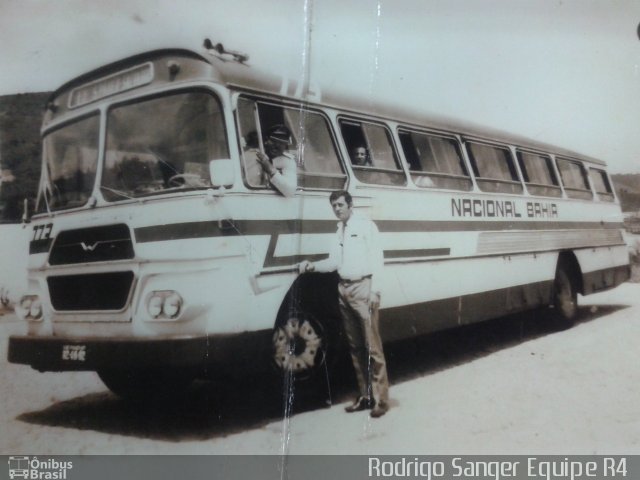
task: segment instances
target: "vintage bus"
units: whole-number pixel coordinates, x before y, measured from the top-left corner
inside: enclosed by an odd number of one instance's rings
[[[325,92],[304,79],[298,82],[255,71],[245,55],[209,44],[200,52],[179,49],[153,51],[119,61],[76,78],[54,92],[47,103],[43,127],[42,176],[36,210],[30,218],[28,288],[17,309],[28,325],[26,334],[10,337],[9,360],[43,371],[95,370],[110,389],[124,397],[179,390],[199,375],[210,375],[226,369],[269,369],[298,378],[321,376],[341,337],[336,308],[336,275],[313,273],[298,275],[297,262],[325,258],[337,226],[327,198],[332,190],[349,189],[357,209],[377,222],[383,244],[385,264],[382,281],[381,332],[387,342],[539,307],[570,324],[577,313],[577,297],[613,287],[629,278],[628,254],[623,241],[621,210],[603,161],[515,136]],[[286,198],[266,183],[255,160],[265,131],[282,123],[291,130],[298,173],[296,194]],[[365,146],[370,160],[364,165],[352,165],[351,150]]]

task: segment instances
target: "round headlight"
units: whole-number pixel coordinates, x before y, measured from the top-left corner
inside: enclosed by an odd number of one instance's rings
[[[40,300],[38,299],[34,299],[31,303],[29,309],[29,316],[35,319],[39,319],[42,315],[42,304]]]
[[[23,297],[20,302],[20,308],[22,308],[28,315],[29,310],[30,310],[32,302],[33,302],[32,297]]]
[[[30,314],[30,310],[32,302],[32,297],[27,296],[21,298],[18,305],[17,305],[15,310],[17,315],[23,320],[26,320]]]
[[[166,316],[170,318],[175,318],[179,313],[182,305],[182,301],[181,296],[174,292],[165,298],[163,309]]]
[[[162,308],[163,300],[161,296],[157,295],[153,295],[149,300],[147,307],[149,315],[154,318],[156,318],[162,314]]]

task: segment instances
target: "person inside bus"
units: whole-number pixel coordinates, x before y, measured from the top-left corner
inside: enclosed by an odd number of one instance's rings
[[[372,163],[366,147],[362,146],[357,146],[352,150],[351,159],[352,165],[357,166],[372,166]]]
[[[294,196],[297,186],[297,168],[295,159],[286,151],[291,143],[291,134],[288,128],[283,125],[275,125],[268,129],[263,141],[266,154],[257,151],[257,159],[262,169],[265,176],[273,187],[286,197],[290,197]]]
[[[378,310],[380,302],[380,276],[384,265],[383,252],[376,224],[371,220],[353,212],[353,200],[349,192],[338,190],[331,193],[329,200],[334,213],[339,220],[337,231],[330,248],[329,258],[315,262],[303,261],[298,265],[299,273],[337,271],[339,276],[338,293],[339,306],[357,380],[359,394],[353,403],[344,409],[348,412],[353,412],[371,409],[370,416],[376,418],[385,414],[389,408],[389,385],[385,358],[379,330]]]

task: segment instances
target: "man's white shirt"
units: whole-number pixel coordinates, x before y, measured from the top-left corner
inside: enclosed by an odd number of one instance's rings
[[[338,222],[338,229],[332,242],[328,258],[314,263],[315,270],[321,272],[337,271],[341,279],[350,280],[357,280],[367,276],[372,276],[372,292],[380,292],[380,282],[381,274],[384,264],[383,251],[381,246],[379,230],[373,221],[354,212],[344,225],[343,221]]]

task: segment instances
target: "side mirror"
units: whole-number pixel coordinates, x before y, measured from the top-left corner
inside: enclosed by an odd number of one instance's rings
[[[23,208],[22,223],[25,224],[30,223],[29,202],[28,198],[24,198],[23,204]]]
[[[232,159],[217,159],[209,161],[209,170],[211,182],[213,188],[229,187],[235,182],[235,174],[234,163]]]

